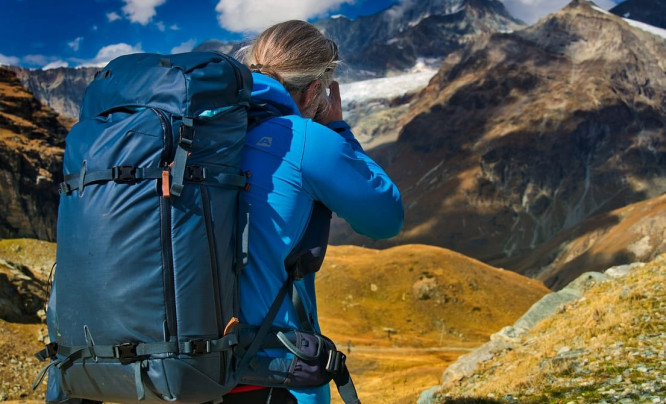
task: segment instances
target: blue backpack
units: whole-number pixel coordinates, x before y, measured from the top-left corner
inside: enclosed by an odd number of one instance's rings
[[[119,57],[108,64],[87,87],[78,122],[67,135],[57,229],[57,264],[46,318],[51,342],[37,356],[42,360],[51,359],[35,380],[35,389],[48,374],[46,402],[79,402],[83,400],[122,402],[168,402],[191,403],[217,402],[240,382],[281,387],[316,387],[335,379],[346,402],[359,402],[341,353],[329,339],[307,330],[274,330],[271,325],[280,304],[293,288],[293,276],[284,286],[261,327],[238,325],[238,278],[247,258],[247,214],[239,210],[238,195],[247,183],[239,163],[248,125],[252,79],[249,69],[227,55],[211,52],[191,52],[176,55],[136,54]],[[287,359],[259,358],[256,351],[267,348],[282,348],[292,353]]]

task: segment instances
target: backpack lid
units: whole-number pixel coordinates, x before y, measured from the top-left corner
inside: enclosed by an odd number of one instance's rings
[[[117,109],[151,107],[158,108],[176,116],[195,118],[205,112],[239,104],[248,105],[252,87],[252,77],[248,68],[228,55],[214,52],[189,52],[173,55],[165,55],[146,53],[140,53],[121,56],[113,60],[97,74],[86,90],[80,114],[80,120],[90,119]]]

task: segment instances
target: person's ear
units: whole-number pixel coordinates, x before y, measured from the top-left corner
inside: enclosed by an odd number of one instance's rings
[[[301,94],[299,106],[300,110],[306,110],[311,107],[314,102],[318,99],[322,84],[320,80],[314,80]]]

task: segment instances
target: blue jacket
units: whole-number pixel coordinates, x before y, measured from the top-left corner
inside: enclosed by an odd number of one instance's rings
[[[249,192],[242,192],[241,201],[250,211],[249,247],[249,261],[241,276],[241,296],[240,313],[242,322],[254,325],[260,324],[287,277],[283,262],[304,233],[314,201],[320,201],[340,217],[346,220],[356,232],[375,238],[387,238],[398,234],[402,226],[404,211],[399,191],[381,167],[366,155],[344,121],[334,122],[327,127],[302,117],[295,102],[279,82],[265,75],[254,73],[253,102],[270,104],[290,114],[268,120],[248,133],[242,159],[243,170],[251,172]],[[306,310],[318,332],[314,273],[295,283]],[[325,403],[331,401],[328,386],[322,388],[291,390],[300,403]],[[279,327],[298,328],[299,318],[289,299],[285,300],[273,324]]]

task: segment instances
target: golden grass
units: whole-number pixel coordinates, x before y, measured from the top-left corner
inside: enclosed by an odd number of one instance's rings
[[[346,351],[348,342],[352,344],[348,363],[362,402],[375,403],[414,403],[422,391],[440,383],[443,370],[461,355],[486,341],[490,334],[514,322],[537,300],[549,291],[539,282],[528,279],[511,272],[498,269],[445,249],[422,245],[407,245],[384,250],[373,250],[350,246],[330,247],[323,267],[317,278],[318,304],[322,331],[336,342],[339,349]],[[333,388],[333,404],[342,403]]]
[[[598,400],[594,392],[575,392],[583,386],[595,386],[615,376],[635,377],[637,386],[641,384],[641,375],[632,374],[626,375],[623,371],[641,364],[648,365],[652,362],[659,369],[659,354],[653,357],[641,355],[644,350],[650,350],[647,336],[662,335],[666,329],[666,295],[663,290],[666,280],[666,254],[652,262],[636,269],[624,278],[595,285],[585,293],[584,297],[562,307],[558,314],[541,322],[522,339],[522,345],[483,364],[473,381],[463,381],[461,385],[448,393],[450,397],[477,397],[484,398],[491,394],[497,397],[511,395],[541,402],[559,402],[553,397],[565,394],[587,394],[586,400]],[[570,381],[575,378],[577,382],[572,386]],[[627,355],[626,351],[636,351]]]

